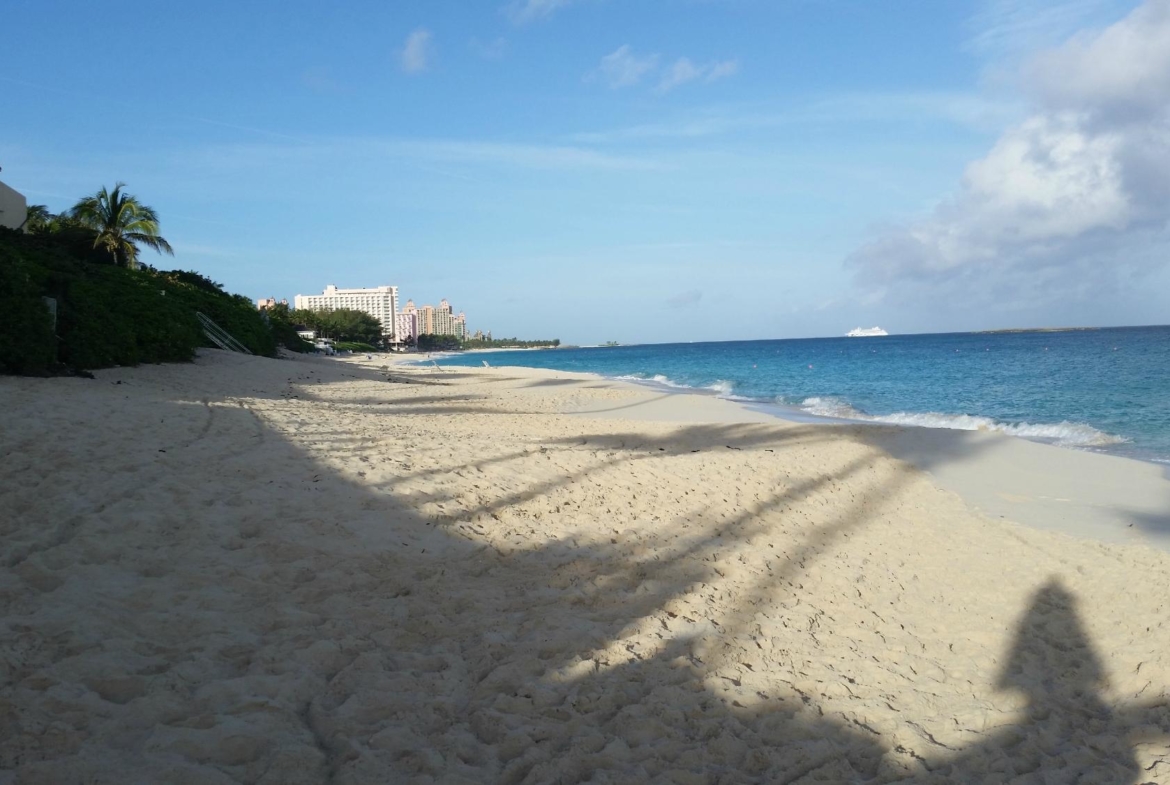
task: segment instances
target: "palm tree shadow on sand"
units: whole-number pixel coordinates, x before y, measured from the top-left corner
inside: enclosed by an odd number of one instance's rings
[[[859,783],[1094,783],[1150,785],[1166,781],[1167,767],[1156,763],[1144,771],[1135,757],[1135,745],[1147,740],[1163,747],[1170,736],[1170,709],[1163,703],[1110,707],[1102,696],[1107,682],[1100,659],[1078,616],[1076,598],[1054,578],[1038,590],[1019,622],[1007,662],[996,682],[996,689],[1021,691],[1028,700],[1020,721],[995,731],[984,741],[945,756],[925,758],[890,743],[862,724],[855,727],[823,712],[815,700],[801,694],[771,695],[750,708],[703,692],[700,669],[706,665],[688,640],[678,638],[652,658],[631,657],[627,663],[578,679],[559,699],[599,721],[610,743],[603,748],[602,736],[578,728],[562,743],[577,754],[596,737],[594,755],[572,755],[503,769],[501,781],[546,782],[585,782],[597,771],[622,769],[630,748],[648,742],[684,751],[661,781],[674,782],[701,760],[706,761],[708,782]],[[483,686],[540,698],[521,683],[501,683],[489,678]]]
[[[980,782],[1077,782],[1132,783],[1156,780],[1168,772],[1141,772],[1134,750],[1134,735],[1144,729],[1164,741],[1170,730],[1164,706],[1110,708],[1102,697],[1104,670],[1078,617],[1075,598],[1055,580],[1039,588],[1020,622],[997,688],[1024,691],[1029,704],[1019,723],[986,732],[975,745],[936,756],[913,754],[865,724],[823,709],[815,692],[774,680],[768,694],[751,693],[750,675],[717,664],[726,652],[710,646],[752,645],[746,633],[754,615],[784,593],[784,579],[793,580],[837,539],[865,522],[862,503],[791,550],[792,564],[744,593],[736,618],[722,618],[707,637],[663,634],[669,641],[652,654],[633,646],[592,659],[567,655],[599,651],[642,618],[675,626],[671,602],[712,578],[707,568],[728,541],[748,542],[753,511],[723,525],[716,537],[660,561],[635,559],[615,540],[613,548],[557,545],[505,557],[485,548],[474,560],[476,573],[520,576],[511,589],[530,598],[521,614],[508,598],[489,599],[488,586],[469,581],[474,603],[466,612],[483,620],[483,632],[456,643],[469,670],[459,713],[476,740],[441,748],[446,760],[424,751],[421,736],[402,732],[373,752],[353,749],[343,738],[376,737],[386,720],[331,733],[332,717],[346,709],[341,698],[315,701],[305,715],[326,741],[330,772],[372,782],[379,776],[456,777],[515,783],[570,782]],[[590,435],[610,456],[603,465],[653,460],[659,445],[646,441],[633,448],[634,436]],[[536,483],[464,515],[486,515],[597,473],[599,466],[590,466],[578,477],[559,476],[547,486]],[[731,426],[691,431],[708,448],[750,444],[749,434]],[[447,641],[429,635],[418,644],[435,659],[448,658]],[[711,684],[743,678],[742,702]],[[799,487],[768,501],[773,508],[812,489]],[[838,467],[833,476],[842,480],[865,468],[863,463]],[[878,492],[890,495],[905,478],[897,478]],[[372,705],[394,702],[385,694],[368,698]],[[649,749],[656,765],[644,767]]]
[[[835,708],[822,691],[849,689],[846,669],[832,668],[808,678],[782,654],[795,636],[847,637],[843,625],[792,601],[811,564],[872,519],[872,504],[897,492],[907,473],[876,482],[846,509],[803,531],[754,584],[745,581],[727,613],[703,613],[727,554],[754,552],[755,519],[867,471],[870,454],[783,489],[691,540],[577,544],[569,538],[504,552],[461,530],[479,519],[638,462],[651,466],[669,445],[632,434],[590,434],[590,448],[550,443],[550,455],[582,449],[577,473],[551,472],[445,522],[426,517],[401,487],[352,482],[318,457],[321,450],[360,465],[370,442],[346,426],[340,400],[312,435],[319,453],[304,448],[300,421],[274,429],[242,402],[305,393],[315,366],[291,366],[287,386],[239,375],[233,398],[183,387],[181,400],[102,399],[145,416],[169,419],[176,437],[140,472],[93,490],[92,511],[67,517],[9,553],[8,567],[30,577],[21,664],[9,686],[0,685],[0,724],[22,745],[0,743],[0,767],[19,766],[15,781],[126,781],[172,782],[343,783],[415,782],[610,783],[1168,782],[1170,766],[1140,770],[1136,749],[1145,736],[1165,749],[1170,723],[1165,704],[1108,706],[1103,696],[1103,668],[1078,618],[1074,597],[1054,581],[1038,589],[1019,626],[997,686],[1024,691],[1030,703],[1019,722],[978,735],[973,745],[934,756],[925,744],[912,755],[839,701]],[[757,436],[738,426],[690,428],[685,451],[814,445],[815,432]],[[50,553],[67,589],[90,579],[95,544],[120,541],[128,579],[71,592],[53,588],[44,560]],[[82,431],[67,444],[77,460],[104,461],[133,446],[134,433],[109,443],[101,431]],[[790,613],[771,639],[776,655],[756,657],[758,619],[787,603]],[[39,739],[66,710],[92,719],[86,737]],[[146,487],[187,503],[140,518],[130,514]],[[515,442],[473,461],[488,471],[528,452]],[[242,505],[255,487],[275,487],[263,505]],[[80,625],[75,603],[100,624]],[[688,513],[697,520],[714,514],[698,505]],[[199,604],[171,607],[183,596],[199,597]],[[871,642],[864,654],[894,657]],[[1165,673],[1154,673],[1155,691],[1164,687]],[[418,470],[428,486],[437,475]],[[392,408],[409,408],[406,394]]]

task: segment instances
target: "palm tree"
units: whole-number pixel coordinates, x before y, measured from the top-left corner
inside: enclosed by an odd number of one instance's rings
[[[36,232],[45,229],[54,217],[45,205],[28,205],[26,212],[26,217],[21,226],[26,232]]]
[[[158,216],[153,209],[140,203],[136,197],[123,192],[124,183],[118,182],[112,192],[104,187],[92,196],[83,198],[70,210],[70,216],[97,233],[93,248],[102,247],[109,253],[115,264],[123,264],[133,270],[138,267],[138,243],[144,244],[160,253],[175,254],[167,241],[159,235]]]

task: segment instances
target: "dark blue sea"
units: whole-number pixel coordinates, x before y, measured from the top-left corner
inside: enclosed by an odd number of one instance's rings
[[[943,428],[994,430],[1039,441],[1170,463],[1170,326],[1037,332],[977,333],[640,345],[531,351],[507,351],[450,356],[441,361],[443,365],[509,365],[594,373],[606,377],[703,392],[774,408],[778,415],[792,414]]]

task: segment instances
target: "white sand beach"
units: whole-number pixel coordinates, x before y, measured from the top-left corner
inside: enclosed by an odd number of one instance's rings
[[[0,783],[503,783],[1170,782],[1170,484],[1158,467],[988,434],[787,423],[710,396],[668,395],[573,374],[490,368],[442,370],[312,358],[269,360],[205,350],[195,364],[100,370],[94,379],[0,378]]]

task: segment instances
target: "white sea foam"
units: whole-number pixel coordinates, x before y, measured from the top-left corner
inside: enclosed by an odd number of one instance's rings
[[[709,390],[714,392],[720,397],[732,397],[733,383],[719,379],[713,384],[700,387],[679,383],[662,374],[657,374],[649,377],[641,374],[634,374],[630,375],[617,375],[613,379],[646,383],[651,382],[657,385],[683,390]]]
[[[828,417],[911,426],[976,431],[982,430],[999,432],[1019,437],[1047,441],[1063,446],[1076,447],[1098,447],[1128,442],[1128,439],[1101,431],[1087,424],[1064,421],[1055,424],[1003,423],[984,416],[958,415],[932,412],[920,413],[898,412],[886,415],[870,415],[860,411],[841,400],[832,398],[812,397],[801,402],[801,409],[811,414]]]
[[[705,389],[711,390],[721,397],[730,396],[734,388],[733,383],[723,380],[718,380],[712,384],[706,386]]]

